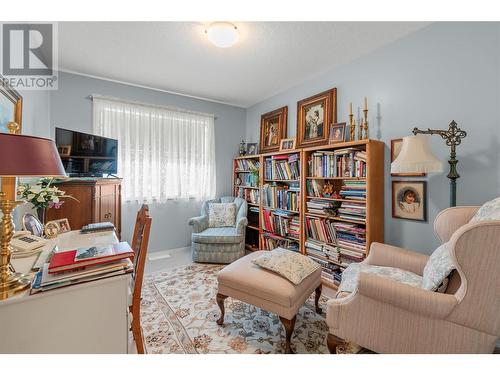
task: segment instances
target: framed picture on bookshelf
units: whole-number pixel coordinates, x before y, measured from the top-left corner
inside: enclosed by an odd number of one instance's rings
[[[261,153],[278,151],[280,146],[281,139],[285,138],[287,133],[287,123],[288,107],[286,106],[267,113],[266,113],[261,116],[260,141]]]
[[[296,138],[285,138],[287,139],[282,139],[280,143],[280,147],[279,151],[292,150],[294,150],[296,146]]]
[[[305,147],[323,145],[328,143],[329,139],[330,124],[337,122],[336,97],[336,88],[332,89],[301,100],[297,104],[297,143],[298,147]]]
[[[410,220],[423,221],[427,221],[427,181],[392,181],[392,217]]]
[[[256,143],[247,143],[246,147],[247,147],[246,151],[246,155],[257,155],[258,151],[258,144]]]
[[[332,124],[330,125],[329,144],[337,143],[341,142],[345,142],[346,130],[346,123],[344,122],[345,123]]]
[[[403,141],[403,138],[393,139],[391,141],[391,163],[397,158],[401,150],[403,142]],[[391,176],[395,176],[414,177],[421,177],[427,175],[424,173],[391,173]]]

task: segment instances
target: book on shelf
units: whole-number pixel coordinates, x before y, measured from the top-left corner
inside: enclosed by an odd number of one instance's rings
[[[236,183],[238,187],[258,187],[258,176],[252,173],[245,173],[237,172],[238,177],[236,177],[240,180],[239,184],[237,183]]]
[[[237,171],[245,171],[249,172],[254,170],[258,170],[260,166],[260,164],[258,160],[248,159],[236,159],[236,165]]]
[[[331,244],[335,244],[337,241],[337,236],[335,227],[335,223],[331,220],[321,218],[305,217],[306,225],[306,232],[309,238]]]
[[[262,190],[262,202],[263,206],[274,209],[277,208],[286,210],[297,211],[299,207],[300,203],[299,197],[300,195],[300,189],[297,183],[293,183],[289,186],[285,186],[273,184],[274,185],[267,184],[263,185]]]
[[[262,238],[263,240],[263,248],[267,250],[271,250],[280,247],[293,251],[300,252],[298,239],[288,238],[284,238],[267,232],[264,233]]]
[[[267,210],[263,210],[263,229],[267,231],[278,235],[282,237],[290,237],[298,240],[300,235],[300,223],[298,215],[291,213],[288,211],[277,210],[273,211]]]
[[[312,153],[308,160],[308,164],[309,176],[314,177],[323,177],[327,178],[342,177],[366,177],[366,161],[367,155],[365,151],[354,148],[346,148],[333,151],[320,151]]]
[[[247,202],[255,204],[259,204],[260,198],[260,191],[257,189],[250,189],[242,187],[238,187],[237,190],[237,196],[246,200]]]
[[[307,212],[312,214],[332,216],[337,216],[338,208],[341,204],[338,202],[317,198],[314,198],[306,202]]]
[[[52,274],[69,271],[73,271],[79,269],[100,264],[105,264],[128,258],[133,259],[134,253],[130,246],[127,242],[121,242],[113,245],[88,247],[54,253],[48,266],[48,272]]]
[[[352,180],[344,181],[342,188],[339,193],[343,199],[354,200],[366,200],[367,188],[366,181]]]
[[[298,152],[293,154],[279,155],[275,155],[271,157],[265,159],[265,165],[264,178],[267,180],[298,180],[300,175],[300,167],[299,156]]]

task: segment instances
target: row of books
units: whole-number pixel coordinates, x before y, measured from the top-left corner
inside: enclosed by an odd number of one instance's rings
[[[338,207],[340,203],[328,200],[320,199],[313,198],[306,202],[307,212],[310,213],[315,214],[332,216],[336,216],[337,214]]]
[[[347,148],[333,151],[328,151],[316,152],[311,155],[308,161],[309,176],[314,177],[366,177],[366,161],[367,155],[365,151],[362,151],[355,148]]]
[[[280,247],[293,251],[300,252],[299,248],[299,244],[296,239],[288,238],[282,238],[271,233],[265,233],[263,236],[263,250],[271,250]]]
[[[337,244],[341,247],[345,247],[358,250],[360,252],[366,252],[366,228],[362,225],[351,223],[339,222],[335,222],[334,227],[336,232],[337,240]]]
[[[349,220],[353,220],[357,221],[366,222],[366,207],[365,203],[351,202],[342,202],[338,211],[338,217]]]
[[[129,273],[133,271],[133,266],[132,261],[134,257],[134,253],[127,242],[121,242],[117,244],[105,246],[96,246],[64,251],[55,251],[52,255],[49,261],[44,263],[41,269],[37,273],[32,284],[31,294],[35,294],[41,292],[81,283],[123,274]]]
[[[259,204],[260,200],[260,191],[256,189],[249,189],[241,187],[238,187],[237,192],[237,196],[246,200],[247,202],[255,204]]]
[[[354,180],[344,181],[342,188],[339,193],[344,199],[362,200],[366,200],[366,181]]]
[[[299,154],[292,154],[290,155],[276,155],[270,158],[265,158],[265,165],[264,178],[267,180],[298,180],[300,176],[300,169]]]
[[[254,187],[258,187],[258,176],[250,173],[238,173],[238,179],[240,180],[238,185]]]
[[[337,236],[335,228],[335,223],[331,220],[321,218],[305,217],[306,228],[306,232],[309,238],[331,244],[337,244]]]
[[[305,244],[306,251],[308,256],[316,258],[321,260],[324,262],[332,263],[336,265],[340,265],[342,267],[346,267],[350,264],[354,262],[360,262],[365,259],[365,254],[360,253],[352,250],[346,249],[341,247],[328,244],[308,238]]]
[[[249,171],[258,170],[260,166],[260,164],[258,160],[250,159],[237,159],[236,162],[236,167],[238,171]]]
[[[295,239],[299,239],[300,233],[300,224],[298,216],[287,211],[277,210],[273,211],[265,210],[263,212],[263,227],[265,231],[271,232],[283,237],[290,237]]]
[[[297,184],[293,184],[289,186],[285,186],[273,185],[265,184],[262,189],[262,202],[265,207],[273,208],[277,208],[287,210],[298,211],[300,202],[299,198],[300,196],[300,189]]]

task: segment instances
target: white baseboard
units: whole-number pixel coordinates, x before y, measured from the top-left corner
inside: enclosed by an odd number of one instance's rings
[[[184,247],[180,248],[170,249],[167,250],[155,251],[148,254],[148,260],[150,261],[154,261],[162,259],[170,258],[174,253],[183,252],[190,250],[190,247]]]

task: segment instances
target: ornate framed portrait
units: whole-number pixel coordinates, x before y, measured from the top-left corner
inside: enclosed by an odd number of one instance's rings
[[[336,95],[336,88],[332,89],[302,100],[297,103],[297,147],[304,147],[328,144],[329,140],[329,136],[330,124],[337,122]]]
[[[19,133],[21,132],[22,110],[22,98],[20,94],[6,83],[0,74],[0,132],[5,133],[9,133],[8,124],[10,122],[16,122],[19,126]]]
[[[285,138],[287,133],[287,123],[288,107],[286,106],[267,113],[266,113],[261,116],[260,141],[260,151],[261,153],[278,151],[280,146],[281,139]]]
[[[391,163],[397,158],[401,150],[403,142],[403,138],[400,138],[396,139],[392,139],[391,142]],[[415,177],[419,177],[424,176],[427,174],[425,173],[391,173],[391,176],[398,176]]]
[[[330,125],[329,144],[337,143],[341,142],[345,142],[346,134],[346,124],[345,122],[343,123],[334,123]]]
[[[427,221],[427,181],[392,181],[392,217],[397,218],[420,221]]]

